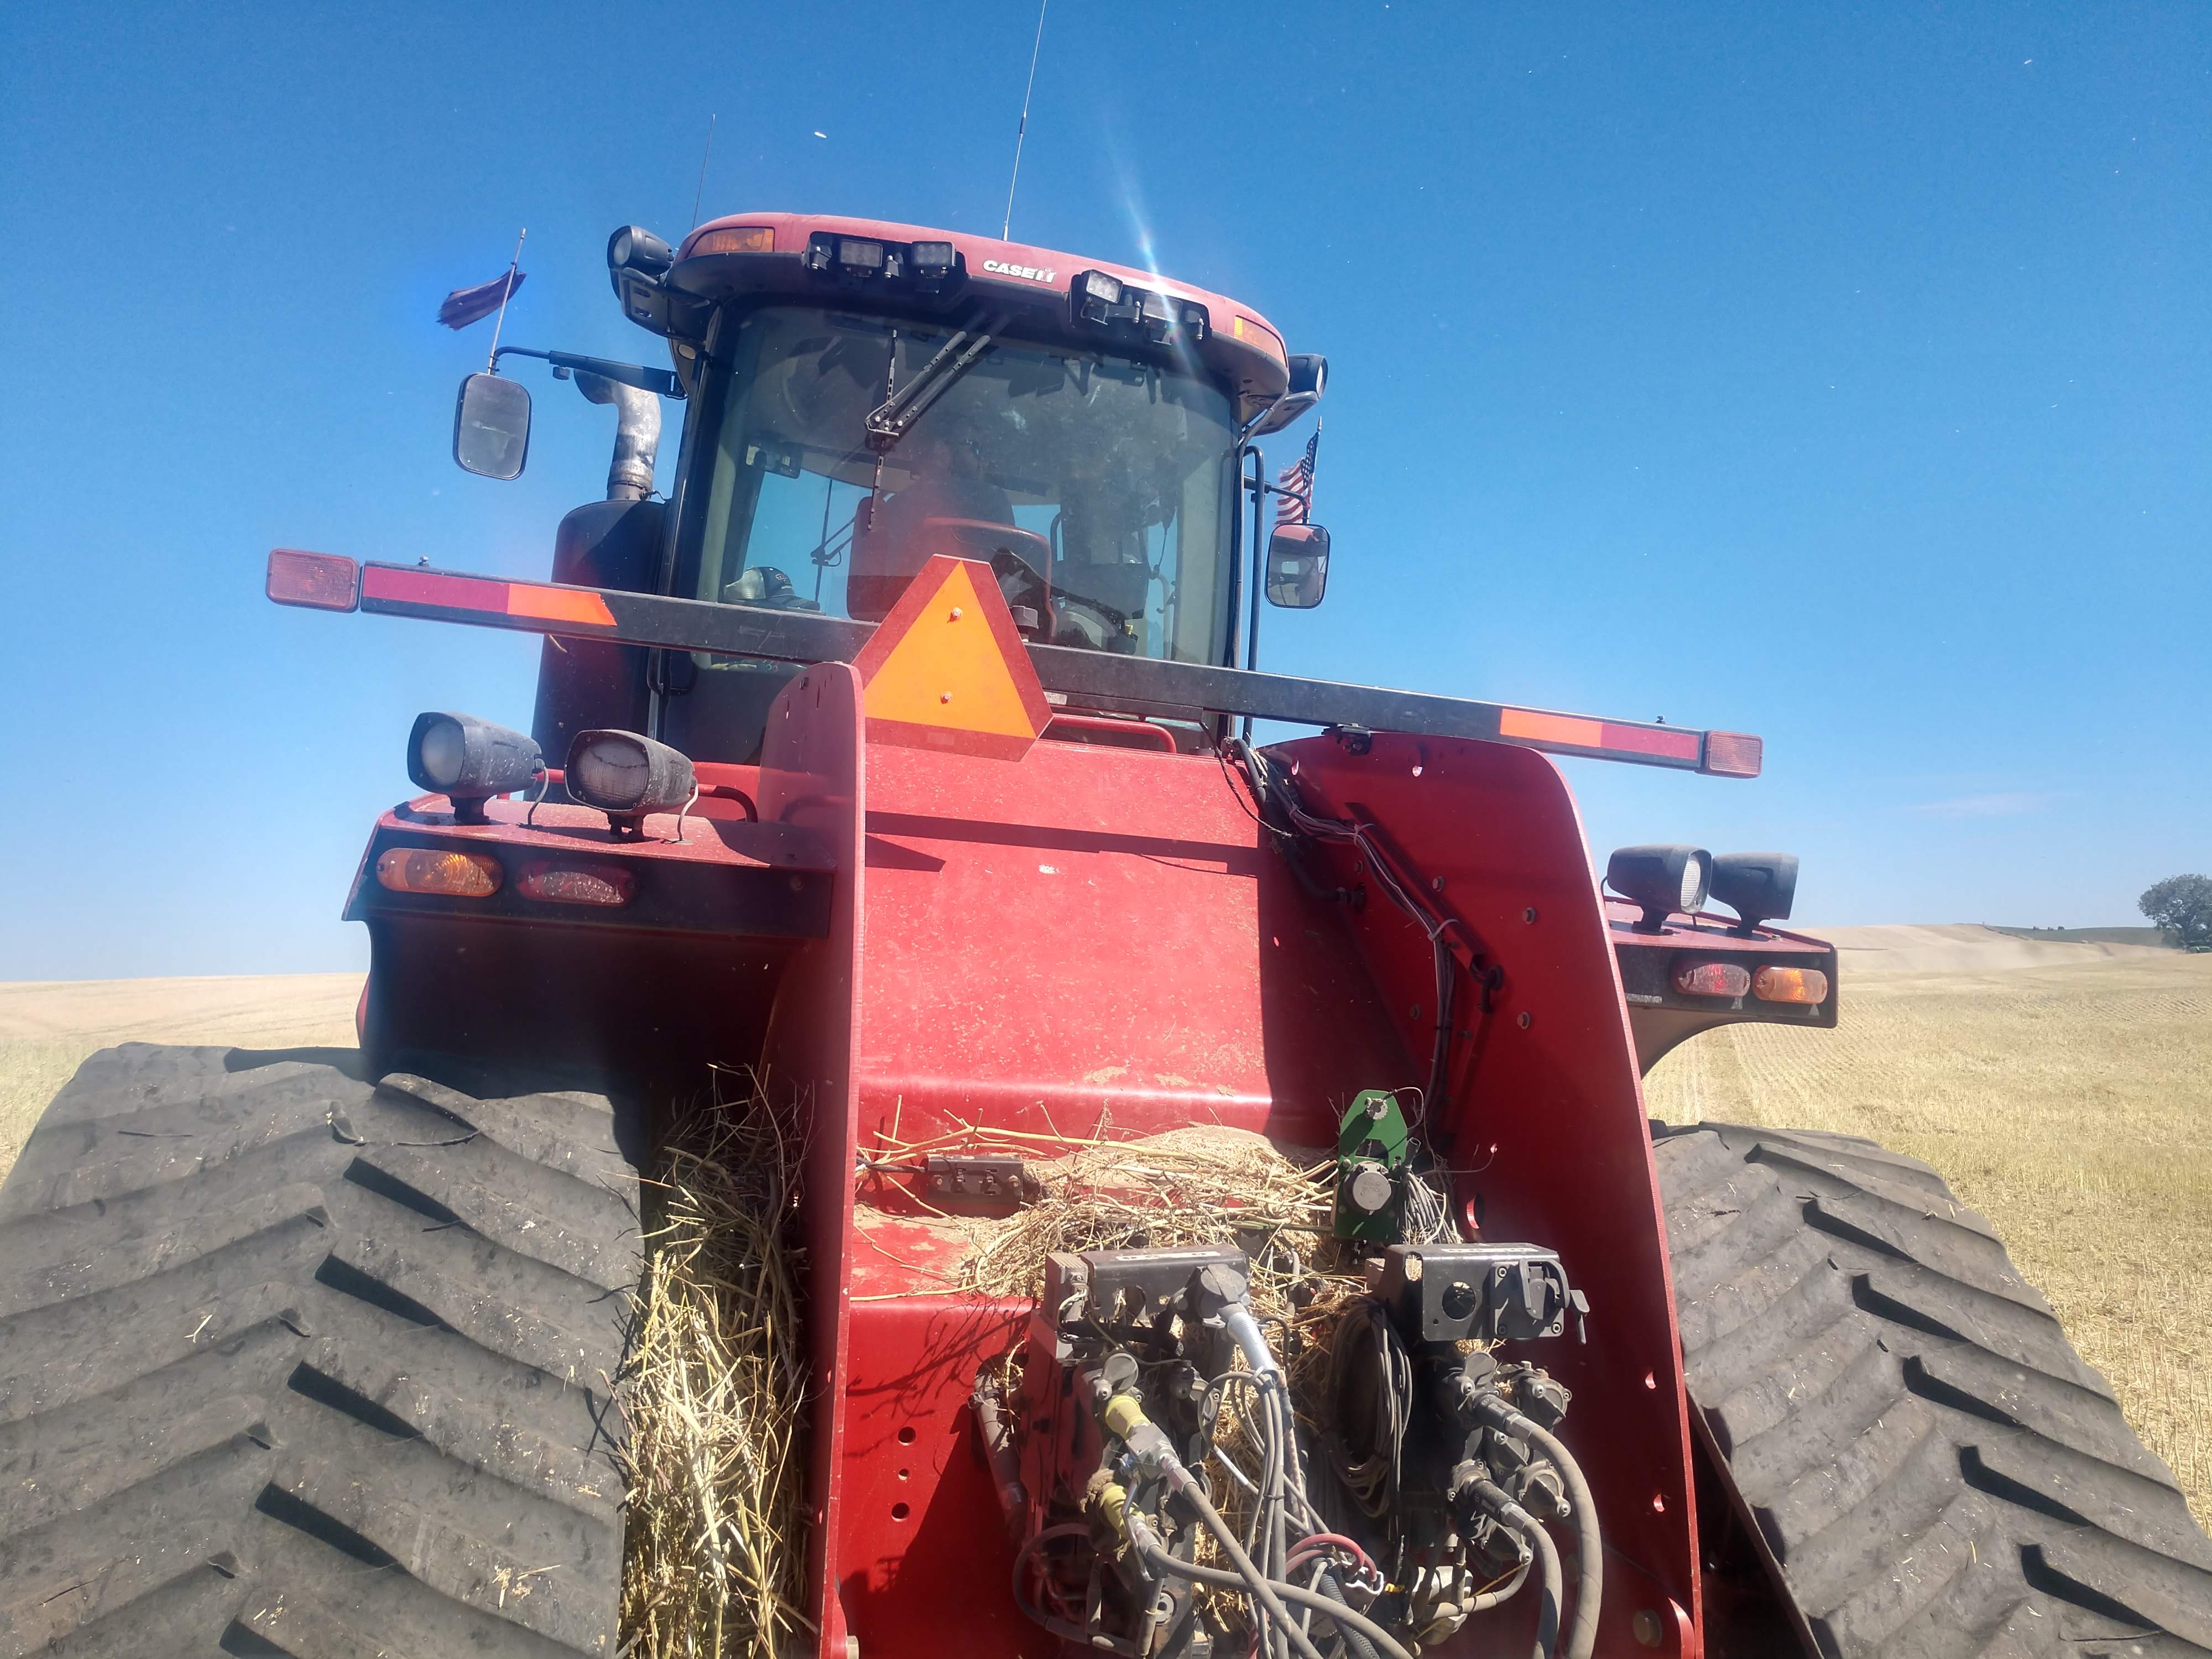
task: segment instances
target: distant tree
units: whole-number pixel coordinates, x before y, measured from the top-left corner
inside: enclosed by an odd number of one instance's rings
[[[2138,901],[2141,912],[2157,927],[2174,935],[2182,947],[2193,950],[2212,949],[2212,878],[2201,874],[2180,874],[2164,879],[2146,890]]]

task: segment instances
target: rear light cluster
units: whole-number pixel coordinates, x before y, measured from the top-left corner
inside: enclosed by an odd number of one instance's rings
[[[538,786],[540,802],[546,785],[562,781],[571,799],[605,812],[617,838],[640,839],[641,821],[648,812],[675,811],[680,815],[698,797],[700,787],[691,761],[681,752],[633,732],[593,729],[575,735],[563,774],[548,771],[534,738],[466,714],[432,711],[417,717],[406,749],[409,775],[422,788],[447,795],[459,823],[485,823],[484,800]],[[455,848],[392,848],[379,855],[374,870],[378,884],[392,892],[444,898],[484,899],[500,893],[507,878],[501,862],[490,854]],[[522,865],[513,884],[517,896],[533,902],[605,908],[630,904],[637,890],[635,875],[618,865],[542,857]]]
[[[1730,962],[1685,963],[1674,971],[1673,986],[1682,995],[1736,999],[1748,994],[1761,1001],[1811,1006],[1825,1002],[1830,991],[1828,976],[1822,969],[1767,965],[1753,970]]]
[[[380,854],[375,866],[376,880],[390,891],[428,896],[471,899],[489,898],[500,891],[506,881],[501,864],[489,854],[456,849],[394,848]],[[523,898],[548,902],[611,908],[625,905],[635,896],[635,882],[631,873],[612,866],[538,860],[522,866],[514,889]]]

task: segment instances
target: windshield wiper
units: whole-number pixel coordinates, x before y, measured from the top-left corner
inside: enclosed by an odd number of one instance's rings
[[[890,450],[938,397],[978,361],[994,337],[989,331],[973,332],[964,330],[955,334],[905,388],[893,394],[868,414],[864,423],[867,447],[879,455]]]

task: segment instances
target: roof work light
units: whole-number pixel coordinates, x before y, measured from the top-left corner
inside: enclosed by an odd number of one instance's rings
[[[1696,913],[1705,901],[1712,864],[1711,854],[1701,848],[1679,844],[1656,844],[1619,848],[1609,856],[1605,882],[1625,898],[1643,907],[1644,915],[1635,925],[1636,932],[1662,933],[1668,915],[1675,912]]]
[[[420,788],[446,794],[452,801],[456,822],[478,823],[487,821],[482,804],[489,797],[524,789],[544,770],[541,747],[528,736],[467,714],[428,711],[416,719],[407,745],[407,775]]]
[[[1171,295],[1137,289],[1105,272],[1093,270],[1079,273],[1071,288],[1071,304],[1076,320],[1120,332],[1139,333],[1155,345],[1182,338],[1196,344],[1206,338],[1211,319],[1205,306]]]

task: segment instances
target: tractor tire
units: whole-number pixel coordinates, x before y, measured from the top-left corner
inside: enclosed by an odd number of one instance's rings
[[[1706,1124],[1655,1130],[1689,1399],[1818,1650],[1830,1659],[2042,1654],[2165,1659],[2212,1651],[2212,1550],[2169,1470],[2130,1430],[2106,1382],[2077,1356],[2046,1301],[2021,1279],[1990,1224],[1960,1204],[1932,1167],[1855,1137]]]
[[[617,1376],[638,1258],[636,1174],[603,1097],[563,1092],[476,1096],[396,1073],[372,1086],[324,1059],[132,1043],[92,1056],[50,1105],[0,1191],[0,1655],[529,1656],[613,1653],[623,1537]]]

